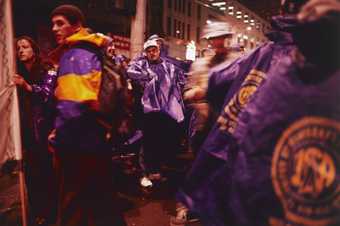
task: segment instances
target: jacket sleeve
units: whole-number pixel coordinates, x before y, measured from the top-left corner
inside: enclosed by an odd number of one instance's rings
[[[32,84],[32,92],[34,96],[38,97],[41,102],[46,103],[53,97],[56,84],[57,77],[57,73],[55,69],[49,69],[44,76],[43,82],[40,84]]]
[[[127,74],[129,78],[135,82],[143,87],[144,87],[147,82],[150,81],[151,77],[147,67],[148,66],[144,64],[143,60],[139,60],[141,61],[135,61],[131,64],[129,66],[127,70]]]
[[[183,94],[184,91],[184,88],[186,83],[187,77],[183,70],[179,69],[176,69],[175,74],[176,72],[177,78],[177,83],[179,87]]]
[[[230,90],[232,86],[236,83],[241,83],[246,74],[256,67],[259,61],[264,58],[265,53],[270,52],[271,47],[272,43],[269,43],[259,47],[253,51],[249,54],[239,58],[228,64],[223,68],[219,67],[219,70],[214,70],[213,67],[210,71],[208,87],[207,96],[208,101],[212,104],[214,108],[220,111],[224,101],[226,95]],[[266,59],[267,62],[270,59]]]

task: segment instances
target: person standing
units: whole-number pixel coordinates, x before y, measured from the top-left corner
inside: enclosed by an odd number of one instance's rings
[[[235,156],[234,147],[239,142],[236,136],[241,114],[247,107],[250,102],[257,97],[257,93],[261,88],[274,73],[267,73],[271,70],[275,70],[283,57],[291,57],[296,48],[296,44],[289,29],[297,28],[296,14],[304,1],[282,1],[282,9],[283,15],[273,16],[272,25],[272,31],[266,35],[270,41],[263,44],[248,54],[230,63],[225,64],[211,70],[206,97],[210,105],[219,115],[201,148],[186,178],[185,184],[178,194],[178,199],[188,207],[192,211],[199,214],[201,222],[205,225],[225,225],[229,217],[229,212],[225,210],[225,203],[229,201],[227,198],[222,199],[221,193],[222,189],[225,194],[228,194],[233,175],[229,173],[229,167],[233,165]],[[225,185],[217,186],[213,176],[221,169],[225,169],[224,179]],[[285,7],[291,5],[294,7]],[[239,208],[234,211],[238,212]]]
[[[160,48],[155,40],[149,40],[144,43],[144,49],[146,57],[132,63],[129,67],[127,72],[130,79],[139,85],[143,91],[141,102],[143,110],[143,123],[142,127],[143,135],[143,144],[145,171],[146,176],[142,178],[141,184],[152,185],[152,180],[162,180],[161,169],[161,164],[168,160],[173,160],[180,147],[181,131],[181,124],[184,119],[184,106],[182,96],[182,89],[184,85],[184,74],[172,64],[160,57]]]
[[[71,5],[61,5],[53,10],[51,14],[52,29],[59,47],[53,54],[59,56],[58,84],[55,93],[57,101],[57,114],[54,131],[50,136],[50,144],[55,156],[56,168],[60,185],[60,196],[58,202],[58,210],[57,225],[65,226],[99,225],[106,226],[110,225],[119,226],[126,225],[119,210],[114,210],[113,203],[112,165],[110,149],[108,145],[106,129],[101,125],[97,119],[99,107],[98,96],[101,79],[102,63],[100,57],[92,49],[100,50],[108,45],[110,38],[100,34],[89,34],[84,28],[85,18],[82,12],[78,7]]]
[[[184,99],[194,110],[191,118],[190,127],[190,135],[189,133],[191,148],[195,155],[204,141],[216,119],[217,112],[213,112],[206,100],[206,94],[208,86],[209,74],[210,69],[218,67],[218,65],[224,65],[231,61],[230,56],[230,43],[233,36],[233,32],[230,25],[225,22],[213,22],[205,26],[203,30],[203,34],[202,38],[208,41],[214,53],[212,56],[209,56],[198,59],[192,64],[184,94]]]
[[[55,205],[54,177],[52,166],[52,159],[47,147],[47,136],[52,128],[54,115],[53,95],[56,79],[56,71],[48,62],[42,62],[39,47],[33,39],[27,36],[22,36],[16,39],[16,46],[18,65],[18,74],[14,75],[13,81],[18,87],[20,115],[22,143],[25,159],[24,164],[29,203],[30,214],[32,223],[37,224],[43,224],[52,219]]]
[[[216,121],[217,113],[212,110],[206,99],[206,94],[208,86],[209,74],[209,70],[213,68],[219,67],[219,65],[225,65],[229,61],[230,63],[230,45],[233,34],[231,27],[227,22],[218,22],[216,21],[204,26],[202,39],[206,39],[211,46],[213,53],[212,55],[203,57],[196,60],[191,66],[184,93],[184,99],[193,110],[190,120],[189,129],[189,146],[191,151],[196,155],[209,133],[214,122]],[[198,220],[196,215],[190,211],[185,205],[180,202],[178,202],[176,206],[176,216],[171,218],[171,225],[179,225]]]

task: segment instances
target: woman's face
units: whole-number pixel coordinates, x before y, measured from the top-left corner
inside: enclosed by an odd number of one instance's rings
[[[17,55],[20,61],[23,62],[27,62],[33,60],[35,56],[34,57],[34,52],[32,47],[29,41],[25,40],[26,39],[22,39],[17,41],[17,47],[16,45],[17,51]]]

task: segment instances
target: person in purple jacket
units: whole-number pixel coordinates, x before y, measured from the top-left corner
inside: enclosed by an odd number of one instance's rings
[[[337,104],[339,80],[339,14],[329,14],[324,17],[304,23],[293,17],[294,25],[286,27],[295,46],[289,54],[281,55],[280,60],[270,66],[266,72],[265,82],[258,88],[254,87],[255,83],[242,85],[235,98],[222,105],[225,120],[218,126],[223,130],[211,133],[210,143],[206,143],[206,148],[201,150],[201,162],[196,161],[196,169],[191,170],[191,175],[197,174],[202,178],[204,166],[210,166],[211,171],[207,173],[209,180],[202,180],[188,186],[190,195],[186,197],[188,203],[194,203],[193,208],[201,213],[205,225],[238,225],[339,225],[339,207],[336,203],[339,185],[338,172],[338,155],[337,151],[339,136],[339,108]],[[223,159],[219,167],[212,167],[214,162],[205,159],[212,156]],[[228,118],[231,109],[237,113],[237,121]],[[302,6],[303,1],[284,1],[290,5]],[[226,70],[223,79],[218,82],[227,82]],[[332,1],[319,1],[319,6],[324,4]],[[244,104],[240,112],[236,107]],[[218,153],[213,150],[223,150]]]
[[[340,11],[333,7],[325,14],[318,15],[318,10],[311,15],[312,20],[300,20],[298,24],[292,31],[293,37],[298,49],[289,56],[283,56],[277,66],[268,71],[268,79],[256,95],[239,116],[239,122],[234,134],[236,142],[231,150],[234,154],[232,164],[226,165],[211,178],[210,189],[211,198],[221,200],[217,204],[220,213],[228,213],[228,218],[224,225],[250,226],[265,225],[317,225],[334,226],[340,224],[339,190],[340,186],[339,167],[340,112],[339,104],[340,66],[339,40],[340,36]],[[331,5],[336,1],[318,1],[321,8]],[[313,9],[318,9],[318,5],[314,5]]]
[[[81,10],[73,5],[61,5],[54,9],[51,14],[52,31],[59,46],[54,52],[55,56],[59,56],[57,84],[55,92],[57,111],[54,132],[49,136],[50,146],[54,153],[55,164],[60,188],[58,200],[58,208],[57,225],[64,226],[74,226],[91,225],[102,226],[111,225],[118,226],[126,225],[120,211],[114,208],[113,193],[112,156],[109,143],[109,134],[99,117],[99,94],[102,77],[102,69],[103,63],[97,51],[104,50],[113,40],[99,33],[90,34],[85,27],[85,18]]]
[[[16,39],[16,46],[18,65],[18,72],[13,78],[13,82],[17,85],[19,97],[20,114],[22,145],[24,152],[26,182],[30,207],[30,219],[33,224],[45,223],[49,217],[54,217],[50,213],[55,212],[53,204],[56,197],[53,181],[54,177],[52,171],[52,159],[47,147],[47,136],[52,128],[54,117],[53,93],[55,88],[57,72],[48,62],[43,62],[40,56],[39,48],[33,39],[27,36],[22,36]]]
[[[215,112],[220,112],[216,122],[202,146],[195,160],[191,169],[188,173],[186,182],[178,194],[178,199],[191,210],[199,214],[202,221],[205,225],[224,225],[228,216],[217,207],[219,200],[211,189],[211,185],[213,176],[222,166],[227,166],[233,163],[234,154],[231,150],[236,141],[235,132],[239,122],[239,115],[246,109],[249,102],[256,98],[256,94],[266,82],[269,77],[275,75],[274,73],[268,74],[268,71],[274,68],[279,64],[282,57],[289,56],[296,50],[296,46],[290,30],[297,26],[296,14],[304,1],[292,1],[283,1],[282,10],[284,14],[275,16],[272,21],[272,31],[266,35],[270,41],[263,44],[250,53],[240,58],[229,64],[211,69],[207,97],[208,101]]]
[[[142,129],[144,137],[143,140],[143,149],[145,169],[145,177],[142,178],[141,183],[144,186],[151,186],[153,180],[158,181],[162,179],[161,168],[161,164],[168,160],[173,160],[175,155],[179,150],[181,135],[181,124],[184,119],[184,106],[182,98],[182,89],[184,85],[184,74],[172,64],[160,57],[160,50],[156,40],[150,40],[144,43],[144,50],[146,54],[146,58],[135,61],[130,65],[127,71],[128,77],[142,88],[143,92],[141,99],[141,103],[143,110],[143,122]]]

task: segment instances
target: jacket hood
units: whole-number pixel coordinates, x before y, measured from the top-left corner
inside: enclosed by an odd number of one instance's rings
[[[296,28],[292,30],[293,37],[296,44],[301,52],[309,63],[311,63],[326,70],[332,71],[340,68],[340,12],[331,12],[315,21],[307,22],[300,23]]]
[[[112,42],[112,39],[111,38],[100,33],[96,33],[90,34],[86,31],[87,30],[83,28],[78,31],[78,32],[67,38],[65,44],[68,45],[72,45],[76,44],[80,42],[87,42],[95,45],[99,47],[105,47]]]
[[[91,34],[87,32],[85,28],[81,28],[78,32],[72,35],[66,39],[64,43],[53,50],[48,54],[48,59],[56,65],[60,62],[59,61],[60,57],[71,47],[79,43],[84,42],[90,43],[101,48],[105,48],[110,44],[111,44],[112,40],[111,38],[100,33],[95,33]]]
[[[288,16],[283,16],[279,15],[281,16],[274,16],[271,21],[272,31],[268,32],[266,35],[268,39],[276,43],[293,43],[293,39],[292,37],[291,30],[297,27],[298,22],[295,16],[290,15]]]

